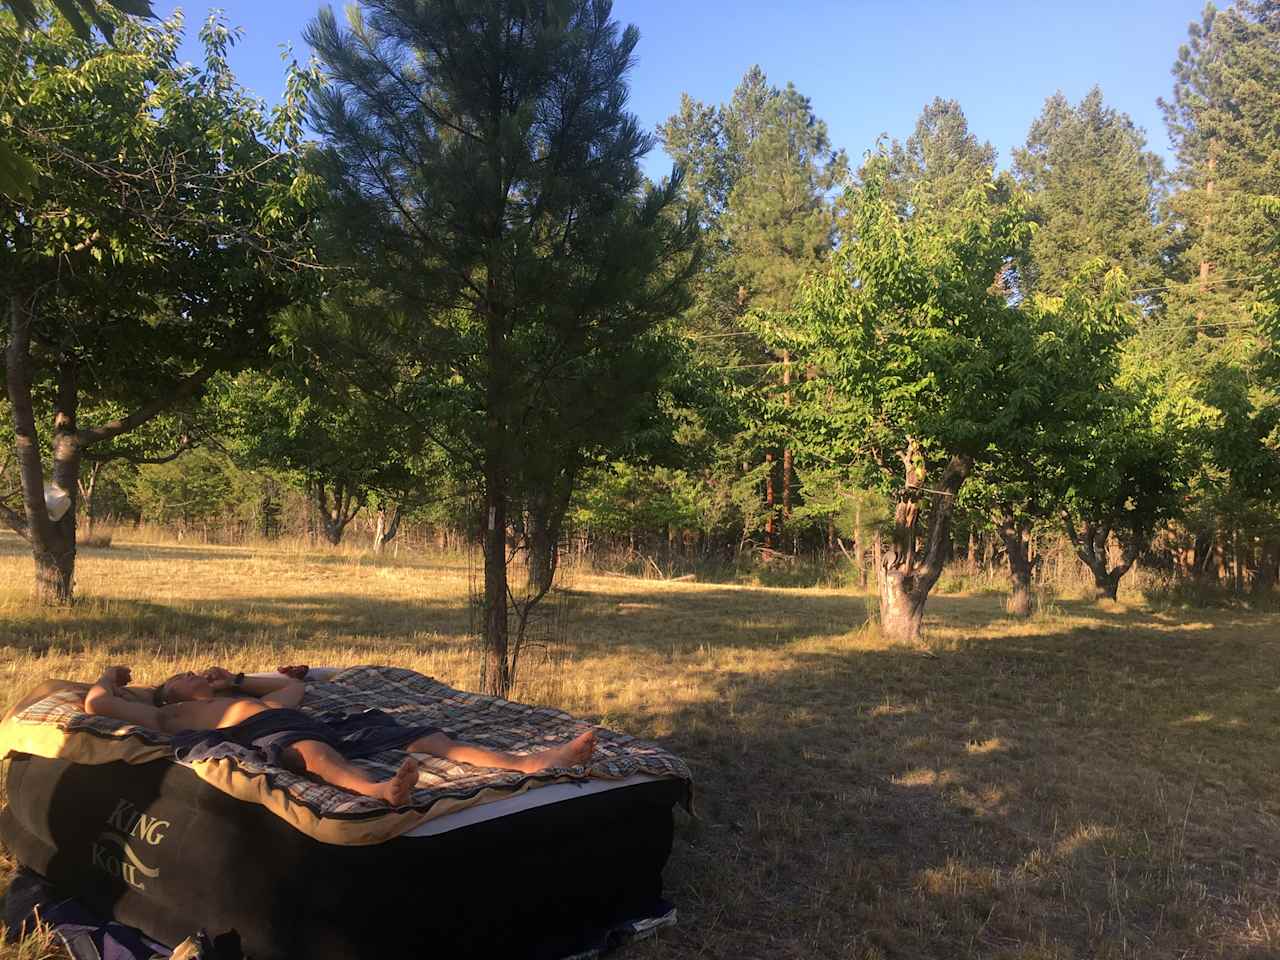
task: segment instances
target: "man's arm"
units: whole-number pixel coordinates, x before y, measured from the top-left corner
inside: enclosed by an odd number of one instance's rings
[[[289,677],[281,677],[279,684],[276,688],[260,697],[264,702],[280,708],[297,708],[301,703],[305,693],[305,686],[302,681]],[[276,683],[276,678],[271,678],[272,683]]]
[[[158,730],[162,728],[159,708],[125,698],[120,690],[129,683],[130,673],[128,667],[111,667],[106,670],[102,676],[87,692],[85,698],[85,711],[90,714],[106,716]]]
[[[290,676],[281,675],[262,677],[247,677],[242,674],[234,675],[223,668],[213,667],[205,672],[205,676],[217,692],[237,692],[260,698],[271,706],[292,708],[300,705],[306,689],[301,681]]]

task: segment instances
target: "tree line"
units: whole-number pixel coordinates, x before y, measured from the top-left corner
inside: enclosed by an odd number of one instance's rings
[[[1009,567],[1012,611],[1029,613],[1033,531],[1059,528],[1106,597],[1141,556],[1192,576],[1270,590],[1280,571],[1276,371],[1280,238],[1280,10],[1266,0],[1240,0],[1191,24],[1164,110],[1177,161],[1169,171],[1135,124],[1094,89],[1077,103],[1054,93],[1004,172],[954,100],[934,99],[905,140],[885,137],[852,164],[801,92],[752,68],[721,105],[685,98],[653,136],[625,109],[639,35],[615,20],[608,0],[360,2],[344,23],[322,10],[304,32],[318,60],[287,68],[282,102],[271,110],[237,84],[226,59],[237,34],[215,17],[202,26],[203,63],[179,63],[180,16],[158,23],[145,5],[21,2],[0,10],[0,217],[9,457],[0,466],[0,517],[32,546],[38,594],[51,603],[73,599],[79,501],[90,501],[105,463],[122,464],[135,509],[167,510],[198,487],[226,463],[297,488],[334,544],[361,509],[380,509],[386,537],[407,513],[450,519],[483,546],[485,686],[508,690],[530,615],[551,588],[569,529],[697,542],[698,550],[783,556],[851,537],[860,563],[864,530],[875,530],[881,625],[892,638],[917,641],[928,596],[958,545],[998,544]],[[639,161],[660,144],[676,162],[669,177],[649,182]]]

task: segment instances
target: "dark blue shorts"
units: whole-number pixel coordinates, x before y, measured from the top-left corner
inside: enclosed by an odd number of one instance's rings
[[[360,759],[388,750],[402,749],[421,737],[441,732],[436,727],[404,726],[391,716],[375,708],[355,714],[330,714],[319,720],[297,709],[279,708],[262,711],[234,726],[206,731],[183,731],[173,736],[172,743],[176,759],[191,762],[214,758],[220,746],[231,744],[260,752],[268,763],[282,767],[282,753],[294,744],[305,741],[315,741],[327,744],[347,759]]]

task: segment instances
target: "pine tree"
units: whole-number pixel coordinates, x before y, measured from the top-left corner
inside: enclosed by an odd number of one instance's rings
[[[554,536],[583,464],[615,449],[654,417],[656,388],[670,360],[659,326],[682,310],[695,233],[693,221],[673,216],[681,179],[646,188],[638,163],[653,143],[625,107],[639,32],[616,24],[609,0],[370,0],[351,10],[347,29],[323,10],[305,34],[324,62],[330,82],[315,103],[314,125],[328,143],[326,170],[336,198],[335,241],[370,284],[390,291],[396,307],[366,325],[359,379],[373,390],[394,380],[429,410],[420,426],[472,474],[483,494],[485,687],[504,695],[512,682],[522,627],[540,591],[516,611],[516,644],[510,642],[507,536],[523,508],[541,512],[543,530]]]
[[[1029,195],[1034,216],[1040,224],[1020,273],[1023,292],[1040,291],[1056,296],[1095,259],[1122,270],[1136,288],[1157,284],[1163,272],[1161,257],[1166,241],[1156,210],[1163,171],[1161,158],[1146,149],[1146,137],[1127,115],[1106,106],[1100,89],[1095,87],[1074,107],[1060,91],[1047,99],[1041,115],[1033,122],[1024,147],[1014,151],[1014,176]]]
[[[904,143],[894,140],[889,149],[889,166],[886,195],[911,212],[944,217],[955,210],[977,179],[992,175],[996,160],[995,148],[988,142],[981,142],[969,129],[966,116],[958,102],[938,97],[923,108],[913,132]]]
[[[1139,356],[1160,369],[1171,413],[1194,439],[1196,466],[1187,516],[1193,535],[1191,564],[1198,574],[1216,580],[1227,545],[1253,542],[1239,533],[1246,522],[1268,541],[1264,551],[1274,556],[1280,546],[1280,519],[1271,506],[1280,478],[1267,443],[1280,409],[1280,394],[1264,377],[1268,354],[1268,332],[1259,326],[1256,304],[1265,298],[1267,277],[1276,271],[1280,255],[1273,241],[1280,223],[1280,209],[1267,198],[1280,195],[1280,84],[1280,4],[1274,0],[1239,0],[1223,11],[1208,4],[1201,19],[1190,24],[1188,41],[1177,54],[1172,99],[1161,102],[1178,161],[1170,210],[1178,230],[1164,315],[1140,337]],[[1238,582],[1251,561],[1233,548]]]
[[[782,422],[787,393],[781,394],[773,410],[768,387],[780,381],[789,384],[795,376],[787,355],[770,351],[751,332],[786,324],[802,279],[820,265],[835,242],[836,218],[829,195],[847,177],[847,159],[830,142],[825,123],[815,115],[811,102],[790,84],[783,88],[773,86],[758,65],[747,71],[728,103],[713,108],[684,96],[680,111],[659,128],[667,150],[689,173],[687,195],[705,228],[709,255],[697,287],[697,301],[688,318],[692,326],[713,338],[715,358],[721,365],[740,368],[743,398],[750,406],[750,426],[735,438],[726,466],[735,471],[763,456],[764,511],[759,513],[768,547],[776,545],[779,523],[790,511],[795,495],[791,443]]]
[[[1280,113],[1280,4],[1273,0],[1239,0],[1221,12],[1209,3],[1200,21],[1189,25],[1189,41],[1180,50],[1173,71],[1175,81],[1172,100],[1161,102],[1178,162],[1176,179],[1179,188],[1170,202],[1181,231],[1175,279],[1190,280],[1170,301],[1170,308],[1207,325],[1245,320],[1244,312],[1258,288],[1255,278],[1278,256],[1269,244],[1276,228],[1275,212],[1259,201],[1260,197],[1280,195],[1280,130],[1275,119]]]

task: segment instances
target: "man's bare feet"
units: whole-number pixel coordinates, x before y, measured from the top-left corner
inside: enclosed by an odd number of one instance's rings
[[[525,757],[526,765],[523,772],[535,772],[550,768],[570,767],[586,763],[590,760],[595,746],[595,731],[588,730],[568,743]]]
[[[417,782],[420,768],[418,763],[413,757],[406,757],[399,769],[390,779],[374,785],[369,795],[382,800],[392,806],[399,806],[405,804]]]

